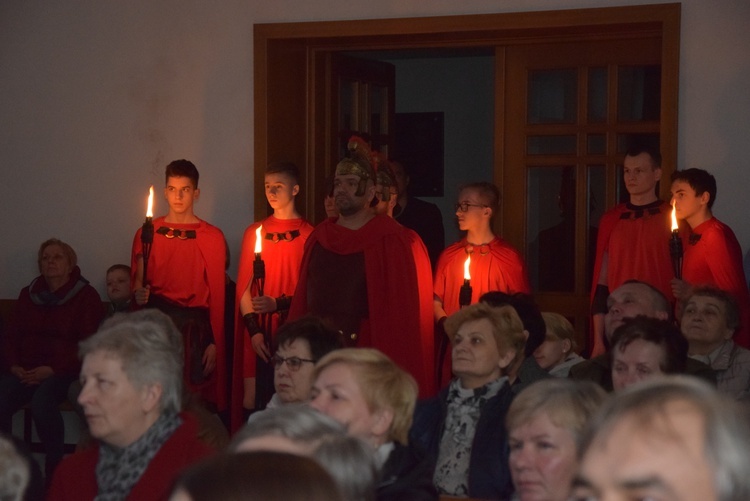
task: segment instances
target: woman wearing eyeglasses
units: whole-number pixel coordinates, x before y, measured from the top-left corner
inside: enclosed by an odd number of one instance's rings
[[[315,317],[305,317],[295,321],[287,323],[280,328],[275,339],[277,346],[271,361],[274,368],[274,381],[275,393],[266,408],[278,407],[283,404],[308,401],[311,389],[313,369],[316,362],[329,352],[343,347],[340,333],[336,332],[321,320]]]
[[[477,303],[480,296],[489,291],[498,291],[510,294],[519,292],[531,293],[525,264],[519,252],[493,232],[492,221],[499,207],[500,193],[496,186],[488,182],[476,182],[461,186],[458,202],[455,206],[459,229],[466,234],[463,238],[445,249],[438,260],[434,284],[434,312],[439,331],[442,335],[443,353],[447,352],[447,338],[442,327],[446,318],[460,309],[459,299],[460,289],[464,282],[464,264],[469,256],[470,283],[472,291],[470,303]],[[443,365],[443,382],[450,380],[450,361]]]

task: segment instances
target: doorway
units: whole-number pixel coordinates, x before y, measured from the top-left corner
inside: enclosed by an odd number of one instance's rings
[[[594,52],[608,41],[652,40],[659,60],[659,117],[651,126],[658,136],[664,162],[664,176],[668,178],[676,159],[680,4],[656,5],[453,17],[255,25],[255,210],[258,217],[267,210],[262,192],[263,167],[271,160],[286,159],[305,167],[306,176],[299,203],[307,217],[316,222],[321,219],[325,177],[330,174],[339,156],[331,110],[335,109],[330,68],[331,54],[386,51],[403,55],[409,52],[467,50],[492,51],[494,100],[489,104],[491,119],[491,168],[488,176],[506,192],[523,196],[519,203],[504,203],[495,230],[527,255],[530,248],[529,225],[538,219],[533,204],[528,203],[525,183],[521,191],[512,179],[527,179],[531,165],[526,161],[528,142],[526,125],[506,120],[516,97],[526,106],[525,87],[519,88],[511,60],[517,51],[544,45],[552,48],[566,44],[583,44]],[[570,264],[576,285],[569,291],[534,294],[541,308],[564,313],[573,320],[582,341],[585,337],[588,300],[585,286],[587,235],[586,227],[579,224],[573,234],[576,242],[575,264]],[[616,201],[616,174],[604,174],[600,209],[610,208]],[[560,176],[564,176],[566,166],[579,165],[584,151],[577,147],[575,152],[566,154],[565,162],[558,162]],[[619,153],[616,149],[609,151],[609,170],[616,173]],[[585,197],[578,196],[578,204],[585,207]],[[584,177],[579,175],[575,181],[582,184]],[[540,182],[549,172],[540,172]]]

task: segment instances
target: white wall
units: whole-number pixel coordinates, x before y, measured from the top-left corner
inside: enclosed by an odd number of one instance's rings
[[[74,0],[50,2],[35,0],[3,0],[0,4],[0,224],[0,298],[12,298],[36,274],[35,253],[40,241],[55,235],[71,243],[78,252],[83,273],[103,292],[103,272],[110,263],[127,261],[133,232],[142,221],[148,184],[162,185],[163,166],[174,158],[191,158],[203,174],[198,214],[224,229],[236,261],[241,232],[253,217],[251,208],[253,139],[252,25],[256,23],[447,15],[610,6],[652,2],[620,0],[430,0],[373,0],[365,3],[346,0],[279,0],[272,2],[221,0],[212,3],[196,0],[128,1]],[[750,96],[746,89],[750,78],[750,4],[747,0],[683,1],[680,94],[679,167],[702,167],[711,170],[719,179],[718,216],[733,226],[745,250],[750,246],[750,220],[744,216],[747,185],[745,144],[750,130]],[[163,200],[156,211],[164,212]]]

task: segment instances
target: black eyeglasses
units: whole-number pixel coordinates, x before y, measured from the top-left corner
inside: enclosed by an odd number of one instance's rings
[[[315,360],[308,359],[304,359],[297,357],[291,357],[285,358],[275,355],[270,359],[275,369],[280,369],[285,362],[291,371],[298,371],[300,368],[303,362],[315,363]]]
[[[486,208],[490,206],[483,204],[474,204],[467,202],[461,202],[455,204],[454,209],[457,211],[464,212],[464,213],[468,211],[470,206],[471,207],[477,207]]]

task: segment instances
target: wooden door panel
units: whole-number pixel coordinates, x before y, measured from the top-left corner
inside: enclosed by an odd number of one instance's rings
[[[661,39],[655,38],[589,41],[507,47],[505,54],[505,103],[502,187],[503,197],[503,235],[523,253],[527,260],[537,301],[543,309],[559,312],[573,321],[581,341],[585,340],[588,328],[589,292],[599,215],[618,202],[618,182],[625,144],[633,140],[658,140],[660,129],[660,89]]]

